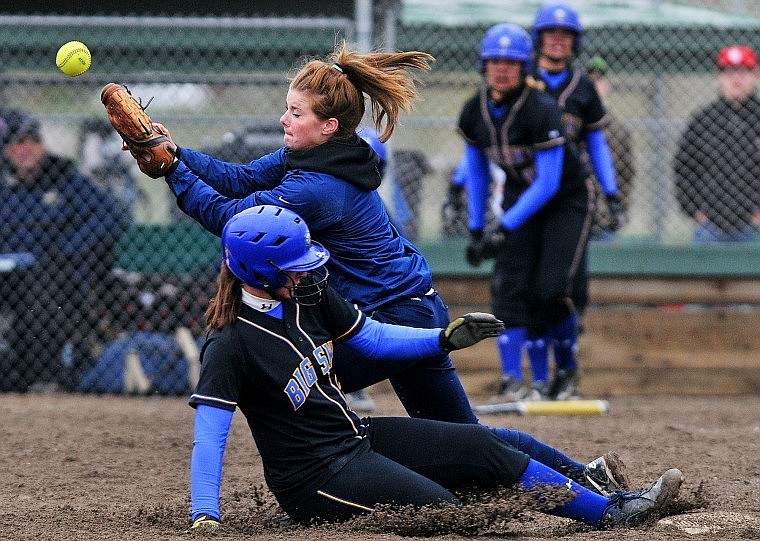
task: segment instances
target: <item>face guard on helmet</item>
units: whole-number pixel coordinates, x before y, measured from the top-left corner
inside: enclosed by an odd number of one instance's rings
[[[531,36],[539,51],[541,46],[540,33],[545,30],[549,29],[558,28],[569,30],[575,34],[575,38],[573,44],[573,51],[577,56],[581,47],[583,35],[583,29],[577,11],[567,4],[559,3],[549,3],[543,5],[536,14],[531,32]]]
[[[307,225],[302,218],[290,210],[270,205],[262,205],[247,209],[233,216],[224,227],[222,234],[222,246],[226,263],[232,273],[246,285],[269,292],[284,287],[290,291],[293,300],[303,305],[313,305],[318,303],[328,283],[329,274],[324,265],[329,258],[329,251],[316,242],[312,242]],[[285,272],[309,272],[309,276],[305,277],[296,285]]]
[[[523,63],[523,68],[527,69],[528,64],[531,60],[533,44],[529,35],[522,27],[511,23],[502,23],[491,27],[486,32],[481,42],[480,55],[480,70],[485,71],[485,62],[489,60],[500,59],[518,61]]]

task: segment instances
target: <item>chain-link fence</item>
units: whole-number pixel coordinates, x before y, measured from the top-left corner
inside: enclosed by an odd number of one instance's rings
[[[422,102],[407,116],[389,144],[393,167],[381,191],[396,223],[415,241],[432,244],[464,232],[441,223],[441,210],[452,173],[462,154],[462,142],[454,131],[460,107],[482,81],[477,69],[479,43],[492,15],[454,24],[433,7],[431,17],[419,17],[421,1],[408,3],[379,2],[369,21],[347,18],[189,18],[0,16],[0,96],[4,123],[0,217],[0,279],[3,283],[0,322],[0,390],[57,387],[83,391],[186,393],[196,377],[197,346],[203,335],[203,311],[212,292],[219,259],[218,241],[178,211],[165,182],[142,176],[107,122],[98,94],[108,81],[125,82],[136,96],[151,100],[150,116],[168,126],[179,145],[199,149],[229,161],[246,162],[282,145],[278,119],[284,106],[288,71],[304,56],[326,56],[341,38],[363,48],[418,49],[437,57],[433,71],[422,78]],[[734,15],[728,7],[726,12],[692,8],[672,20],[604,19],[579,9],[582,21],[589,15],[578,67],[597,54],[609,65],[607,106],[631,141],[621,178],[630,172],[630,221],[617,237],[619,241],[644,239],[658,243],[691,243],[695,230],[695,188],[677,189],[673,165],[681,136],[692,115],[718,96],[715,56],[722,46],[738,43],[760,48],[760,17],[745,13]],[[724,209],[723,215],[746,217],[758,203],[760,136],[745,138],[741,158],[748,176],[725,194],[742,202]],[[59,45],[74,38],[89,45],[94,66],[83,76],[68,78],[55,69],[54,58]],[[527,26],[538,3],[525,2],[515,6],[516,22]],[[707,156],[708,165],[736,152],[717,141]],[[756,133],[760,122],[747,122],[746,133]],[[723,129],[742,129],[738,120]],[[689,158],[699,151],[687,146]]]

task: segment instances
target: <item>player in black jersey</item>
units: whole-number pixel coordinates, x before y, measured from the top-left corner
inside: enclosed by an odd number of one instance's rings
[[[604,197],[597,197],[595,183],[590,184],[594,190],[594,202],[603,200],[609,211],[611,231],[616,231],[625,224],[626,216],[620,198],[615,170],[605,133],[605,129],[611,120],[593,82],[584,71],[572,64],[580,50],[583,38],[583,30],[578,13],[573,7],[561,2],[552,2],[542,5],[537,11],[531,31],[536,62],[530,76],[540,83],[540,88],[555,98],[562,112],[562,125],[569,142],[583,158],[583,175],[589,175],[588,162],[592,167]],[[536,337],[527,344],[534,380],[546,380],[548,376],[548,346],[553,345],[556,368],[549,392],[552,398],[565,399],[577,396],[578,368],[574,352],[577,347],[575,341],[558,341],[550,336]],[[574,276],[572,299],[579,320],[588,303],[588,273],[587,254],[583,252],[582,262]],[[592,216],[596,209],[592,208]]]
[[[464,105],[460,114],[458,130],[464,139],[471,242],[468,248],[468,261],[476,266],[483,257],[495,257],[494,275],[491,288],[492,310],[508,327],[497,339],[504,373],[498,398],[503,401],[546,397],[546,379],[535,378],[532,392],[521,382],[522,351],[526,341],[553,340],[559,345],[554,349],[573,359],[577,333],[576,314],[571,297],[574,275],[581,269],[591,222],[592,191],[589,177],[582,165],[575,145],[571,145],[564,133],[561,110],[553,97],[536,89],[528,75],[534,47],[527,32],[516,24],[499,24],[488,30],[481,43],[481,69],[484,74],[484,85]],[[484,235],[484,214],[490,180],[489,161],[501,168],[506,176],[502,207],[504,211],[498,222],[498,230]]]
[[[455,490],[517,486],[528,490],[550,484],[558,496],[556,507],[536,503],[545,512],[604,527],[639,524],[677,494],[684,476],[677,469],[668,470],[656,483],[638,493],[617,492],[607,497],[589,490],[511,446],[484,426],[404,417],[361,419],[351,410],[332,370],[336,344],[342,343],[357,353],[356,362],[420,358],[470,346],[501,331],[503,323],[490,314],[474,313],[456,319],[445,329],[421,329],[375,322],[328,287],[324,265],[330,253],[310,238],[308,227],[298,215],[287,209],[268,205],[252,207],[230,218],[222,233],[224,260],[218,281],[218,291],[206,314],[212,333],[203,348],[200,380],[189,404],[196,408],[193,452],[191,460],[192,527],[215,527],[220,525],[219,493],[224,449],[234,409],[240,408],[247,420],[263,463],[266,483],[290,518],[300,523],[343,520],[383,505],[413,506],[459,504]]]

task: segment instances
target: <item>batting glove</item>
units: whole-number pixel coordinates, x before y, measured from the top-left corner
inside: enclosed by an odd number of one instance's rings
[[[220,525],[220,520],[210,515],[204,514],[200,514],[194,519],[192,524],[191,529],[202,528],[218,528]]]
[[[450,323],[446,329],[441,331],[439,338],[439,343],[442,349],[446,351],[451,351],[469,347],[477,343],[486,338],[496,337],[505,327],[504,323],[491,314],[476,312],[466,314],[456,319]]]

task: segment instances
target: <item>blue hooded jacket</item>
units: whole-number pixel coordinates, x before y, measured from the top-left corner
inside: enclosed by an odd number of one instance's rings
[[[284,147],[244,165],[223,162],[189,149],[181,148],[180,161],[175,171],[165,178],[181,209],[218,237],[228,219],[244,209],[263,204],[275,205],[290,209],[305,219],[314,238],[328,248],[332,256],[327,265],[331,274],[331,285],[348,300],[367,312],[395,299],[424,295],[432,286],[432,277],[428,263],[418,249],[400,234],[391,223],[377,190],[381,180],[378,156],[366,142],[356,135],[345,141],[332,140],[307,151],[293,151]]]

